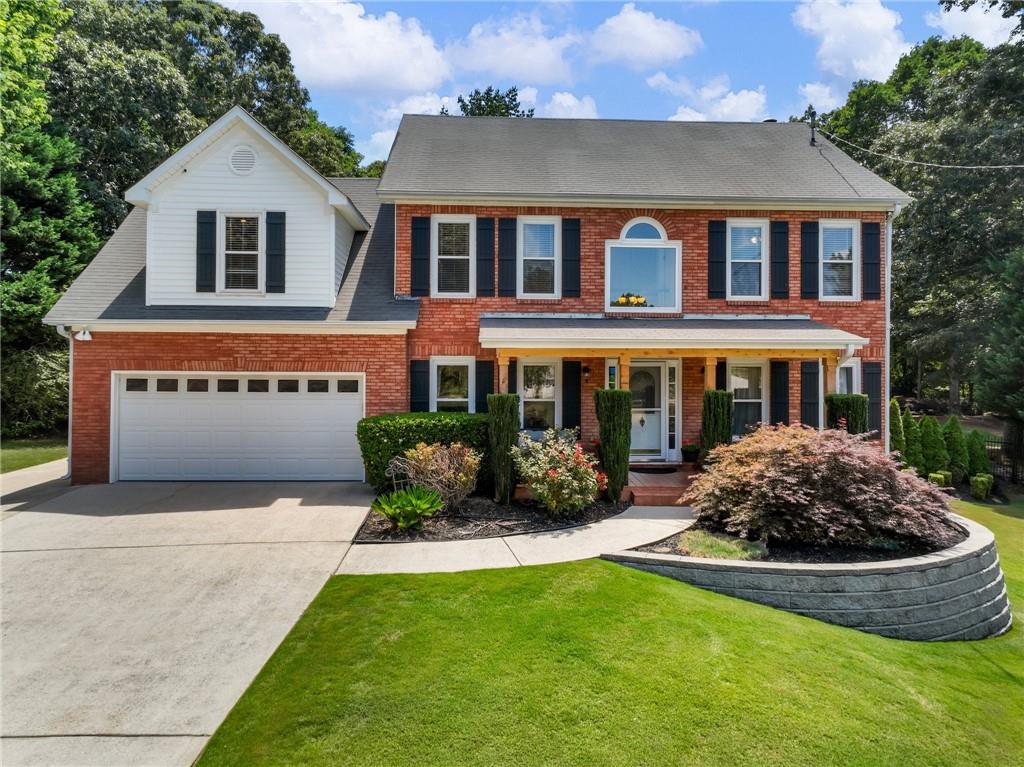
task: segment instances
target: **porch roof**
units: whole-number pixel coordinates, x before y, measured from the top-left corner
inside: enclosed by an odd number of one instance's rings
[[[479,339],[482,347],[513,351],[519,349],[586,349],[761,350],[815,350],[851,353],[869,343],[868,339],[806,318],[750,317],[724,318],[694,317],[670,318],[632,318],[597,315],[583,316],[523,315],[485,315],[481,317]]]

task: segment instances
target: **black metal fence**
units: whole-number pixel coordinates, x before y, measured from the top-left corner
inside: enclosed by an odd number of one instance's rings
[[[995,436],[985,435],[985,446],[992,465],[992,472],[994,476],[1005,481],[1019,483],[1024,482],[1024,455],[1014,455],[1010,443]]]

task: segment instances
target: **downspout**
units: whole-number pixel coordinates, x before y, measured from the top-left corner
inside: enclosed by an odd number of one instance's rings
[[[881,405],[882,411],[885,415],[886,427],[882,436],[885,452],[889,453],[891,449],[890,438],[892,425],[888,423],[891,396],[891,336],[892,266],[893,262],[892,249],[892,235],[893,217],[900,211],[900,206],[896,205],[895,212],[887,212],[885,222],[885,255],[886,259],[885,280],[885,342],[884,361],[885,375],[883,389],[884,396]]]
[[[73,339],[71,333],[67,330],[66,326],[56,325],[55,328],[59,335],[68,339],[69,345],[69,376],[68,399],[67,442],[68,447],[67,472],[61,479],[70,479],[71,475],[72,447],[72,415],[73,393],[73,359],[74,355],[73,346]]]

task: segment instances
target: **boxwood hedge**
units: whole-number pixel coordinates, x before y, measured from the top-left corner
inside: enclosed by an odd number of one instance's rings
[[[483,456],[478,482],[482,489],[490,485],[491,475],[489,456],[489,417],[485,414],[451,413],[438,412],[387,414],[364,418],[357,424],[357,435],[366,473],[366,481],[380,491],[392,490],[392,480],[386,476],[386,469],[391,459],[422,442],[427,444],[459,442],[476,450]]]

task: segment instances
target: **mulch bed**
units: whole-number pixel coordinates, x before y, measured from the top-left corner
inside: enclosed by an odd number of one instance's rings
[[[552,518],[542,507],[533,503],[516,501],[508,505],[502,505],[483,497],[470,497],[454,512],[444,511],[425,521],[419,529],[406,531],[398,530],[378,514],[370,512],[356,536],[356,542],[452,541],[486,538],[515,534],[540,532],[584,525],[597,522],[620,513],[627,508],[629,504],[615,504],[605,501],[596,502],[576,516]]]
[[[756,560],[744,560],[751,562],[769,562],[834,564],[887,561],[924,555],[938,551],[945,547],[919,547],[897,549],[889,549],[846,547],[790,547],[769,549],[766,555]],[[683,554],[679,549],[681,540],[686,531],[682,531],[662,540],[636,548],[637,551],[665,554]],[[690,526],[689,530],[704,530],[708,532],[718,532],[698,525]]]

